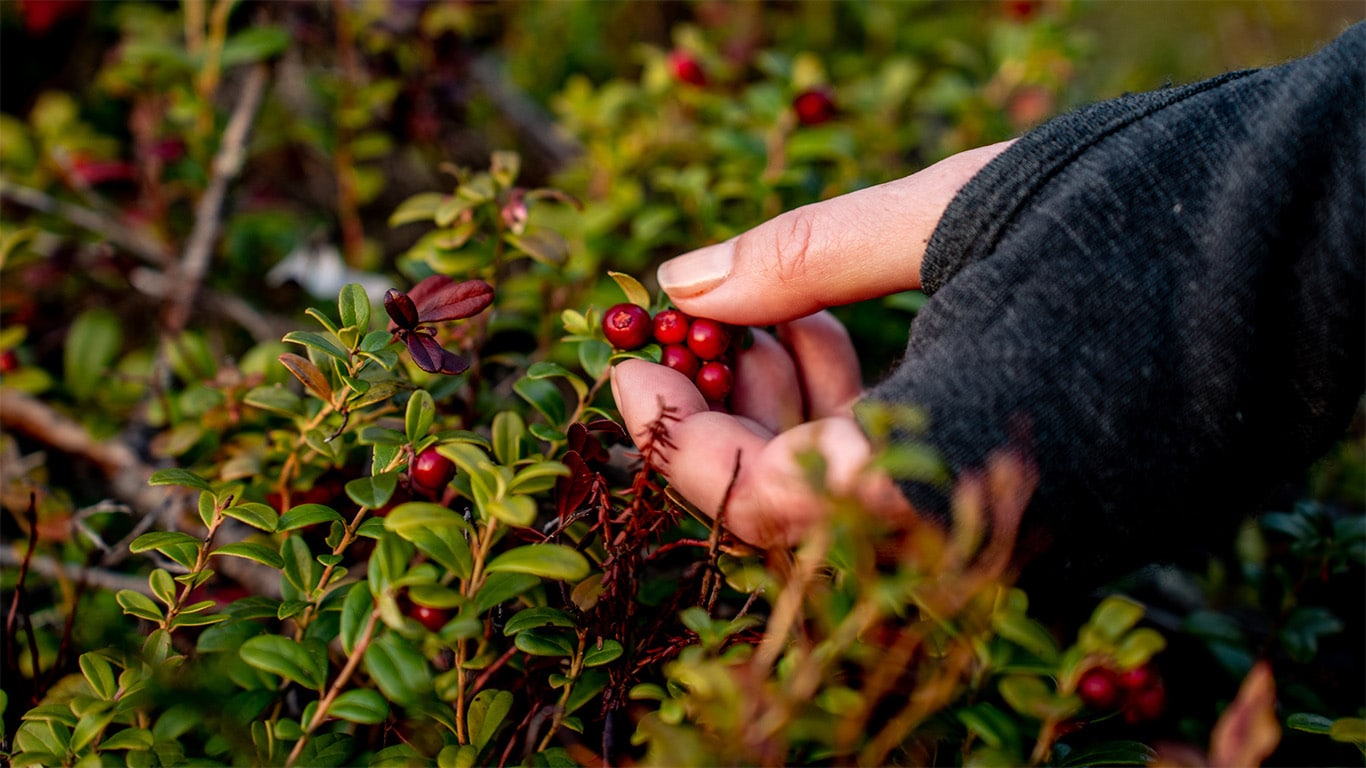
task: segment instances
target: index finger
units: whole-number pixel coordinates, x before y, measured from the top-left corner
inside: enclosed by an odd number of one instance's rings
[[[1006,148],[1007,142],[962,152],[907,177],[792,210],[731,239],[684,254],[661,265],[656,276],[660,285],[680,309],[690,314],[737,324],[760,325],[784,322],[827,308],[920,287],[920,267],[930,236],[951,199],[979,169]]]

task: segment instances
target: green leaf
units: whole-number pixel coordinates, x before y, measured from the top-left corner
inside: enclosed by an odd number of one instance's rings
[[[1286,719],[1286,726],[1292,729],[1315,734],[1329,734],[1334,720],[1321,715],[1309,713],[1293,713]]]
[[[372,594],[379,597],[391,589],[394,584],[404,576],[413,553],[413,547],[405,541],[392,533],[385,532],[379,539],[370,559],[367,577]]]
[[[1335,741],[1355,744],[1359,746],[1366,745],[1366,719],[1349,717],[1334,720],[1329,731],[1330,738]]]
[[[363,336],[369,331],[371,312],[371,305],[368,294],[360,284],[352,283],[346,285],[341,289],[338,300],[339,316],[343,326],[355,328],[359,336]]]
[[[1068,753],[1058,764],[1060,768],[1076,766],[1111,766],[1134,765],[1140,766],[1152,764],[1158,756],[1154,750],[1141,742],[1129,740],[1107,741]]]
[[[1060,719],[1070,716],[1081,708],[1081,702],[1078,696],[1058,696],[1042,679],[1028,675],[1009,675],[1001,680],[998,687],[1003,698],[1016,712],[1042,721],[1051,718]]]
[[[511,636],[527,629],[542,627],[556,627],[571,628],[575,626],[574,621],[564,612],[556,608],[544,606],[538,606],[524,609],[514,614],[505,624],[503,631],[506,636]]]
[[[160,622],[166,617],[161,612],[161,608],[145,594],[129,589],[121,589],[113,597],[123,609],[124,614],[129,614],[154,622]]]
[[[994,628],[1004,638],[1024,648],[1048,663],[1056,662],[1059,652],[1056,642],[1052,636],[1042,625],[1020,613],[1005,611],[994,614],[992,618]]]
[[[540,583],[540,578],[530,574],[510,572],[506,573],[491,573],[475,596],[476,609],[481,614],[492,608],[520,595]]]
[[[155,741],[153,734],[150,730],[143,728],[126,728],[102,740],[98,748],[103,751],[128,750],[146,751],[152,749]]]
[[[473,745],[480,752],[492,739],[510,711],[514,701],[513,695],[507,691],[491,689],[486,689],[476,694],[469,704],[467,718]]]
[[[267,634],[254,637],[244,642],[240,650],[240,657],[253,667],[279,676],[313,690],[319,690],[325,685],[325,656],[321,668],[313,656],[306,650],[304,645],[279,635]]]
[[[468,579],[473,571],[473,560],[469,545],[460,529],[449,527],[440,528],[417,529],[401,535],[412,543],[429,558],[460,579]]]
[[[560,426],[569,417],[563,394],[555,384],[549,380],[524,377],[515,382],[513,386],[514,391],[538,411],[553,425]]]
[[[494,416],[492,427],[492,440],[495,456],[502,465],[510,466],[522,459],[521,440],[526,431],[525,423],[520,415],[514,411],[501,411]]]
[[[554,487],[557,479],[570,474],[569,468],[560,462],[554,461],[545,461],[532,464],[518,471],[509,485],[508,493],[535,494],[550,490]]]
[[[169,572],[157,567],[150,573],[148,580],[153,595],[165,605],[170,606],[176,601],[176,590],[175,583]]]
[[[288,417],[293,417],[300,414],[302,401],[294,392],[278,384],[255,387],[244,396],[244,402],[253,407]]]
[[[83,312],[74,319],[69,329],[64,347],[64,380],[68,389],[77,400],[85,400],[97,393],[107,382],[106,373],[117,355],[122,342],[122,329],[118,317],[112,311],[102,308],[95,308]]]
[[[415,222],[432,221],[446,196],[442,194],[433,192],[425,192],[410,197],[402,202],[391,215],[388,223],[392,227]]]
[[[342,604],[339,635],[343,650],[349,657],[354,652],[356,644],[365,626],[374,607],[375,600],[365,582],[359,582],[351,586]]]
[[[600,666],[614,661],[623,654],[624,649],[619,641],[612,639],[603,639],[600,646],[594,645],[587,648],[584,655],[584,666],[589,667]]]
[[[1166,647],[1166,639],[1154,629],[1145,627],[1134,630],[1126,635],[1115,650],[1114,659],[1122,669],[1133,669],[1145,663],[1154,655]]]
[[[637,279],[628,274],[609,270],[608,274],[622,290],[628,301],[649,311],[651,305],[649,293]]]
[[[588,395],[588,385],[582,378],[557,363],[549,361],[538,361],[527,368],[526,373],[527,378],[537,379],[562,378],[566,380],[576,392],[581,400]]]
[[[225,614],[181,613],[174,617],[169,624],[170,628],[206,626],[226,621],[231,617]]]
[[[580,363],[587,374],[594,379],[598,379],[605,374],[610,363],[613,352],[612,347],[604,341],[597,339],[592,339],[582,342],[579,346],[578,355]]]
[[[388,699],[405,707],[411,706],[433,689],[432,679],[425,659],[408,641],[394,633],[384,633],[368,646],[364,653],[363,662],[367,672]]]
[[[315,332],[301,331],[292,331],[283,336],[283,341],[298,344],[315,349],[345,363],[349,361],[349,354],[334,342],[321,334]]]
[[[83,675],[98,698],[107,701],[113,700],[118,691],[112,667],[107,660],[92,651],[79,656],[79,665]]]
[[[969,731],[977,736],[991,748],[1002,749],[1012,752],[1019,750],[1021,739],[1018,727],[1012,718],[990,703],[982,702],[969,707],[960,708],[954,713]]]
[[[341,693],[333,702],[328,714],[347,721],[364,724],[378,724],[386,719],[389,711],[388,703],[380,693],[372,689],[352,689]]]
[[[469,530],[469,525],[462,516],[442,505],[429,502],[406,502],[395,507],[384,519],[385,528],[410,540],[410,534],[418,530],[440,528],[451,528],[464,532]]]
[[[321,523],[342,522],[342,518],[340,514],[329,506],[313,503],[308,503],[293,507],[287,512],[279,517],[276,528],[278,532],[293,530]]]
[[[275,532],[280,517],[272,507],[258,502],[247,502],[242,504],[231,506],[223,510],[223,514],[260,530],[270,533]]]
[[[573,655],[575,650],[573,641],[563,633],[545,629],[528,629],[517,634],[514,643],[518,649],[533,655],[559,657],[568,657]]]
[[[567,581],[576,581],[587,576],[590,569],[587,559],[577,551],[566,546],[552,543],[542,543],[522,546],[503,553],[492,560],[486,567],[488,573],[510,572],[531,574],[545,578]]]
[[[160,551],[164,553],[166,548],[174,546],[185,546],[198,548],[202,542],[198,539],[182,532],[164,531],[153,531],[139,536],[129,544],[129,551],[135,554],[151,550]]]
[[[285,51],[293,40],[290,34],[284,27],[276,25],[264,26],[251,26],[229,37],[223,44],[221,55],[221,66],[225,69],[242,64],[256,62],[273,57]]]
[[[420,389],[413,392],[408,402],[405,415],[405,429],[408,442],[415,443],[425,436],[435,417],[435,405],[432,396],[425,390]]]
[[[1144,612],[1143,606],[1129,599],[1118,596],[1109,596],[1094,611],[1088,625],[1103,642],[1114,643],[1140,620]]]
[[[388,503],[397,486],[398,471],[357,478],[346,483],[345,490],[348,496],[358,505],[371,510],[382,508]]]
[[[148,480],[148,486],[154,486],[175,485],[205,491],[213,491],[207,480],[192,472],[178,468],[168,468],[154,472]]]
[[[77,752],[82,751],[99,737],[112,721],[116,714],[112,702],[102,702],[97,705],[86,709],[73,729],[70,744],[71,750]]]
[[[297,535],[285,539],[281,545],[280,554],[283,561],[282,569],[287,580],[301,595],[309,595],[317,586],[322,574],[322,568],[313,557],[308,545]]]
[[[488,501],[483,507],[483,511],[489,516],[516,527],[528,527],[535,521],[536,511],[535,501],[526,496],[514,496]]]
[[[260,543],[250,542],[238,542],[216,548],[211,552],[211,556],[229,556],[247,559],[278,570],[283,567],[284,562],[280,555],[273,549]]]

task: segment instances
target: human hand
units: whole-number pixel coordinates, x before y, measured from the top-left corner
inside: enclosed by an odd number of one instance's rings
[[[1009,145],[1004,143],[963,152],[908,177],[787,212],[733,239],[679,256],[660,266],[657,280],[679,309],[688,314],[740,325],[777,325],[777,337],[755,329],[753,346],[737,353],[731,413],[714,412],[690,380],[677,371],[635,359],[617,364],[611,377],[614,397],[633,439],[641,446],[664,408],[670,409],[669,444],[655,446],[661,471],[678,492],[713,518],[724,508],[726,528],[757,546],[791,546],[823,515],[823,500],[809,485],[797,457],[814,450],[825,459],[824,489],[835,496],[848,496],[890,519],[908,519],[911,507],[887,475],[869,466],[873,448],[852,416],[851,406],[862,390],[855,348],[844,328],[822,309],[920,287],[920,267],[930,236],[951,199],[976,172]]]

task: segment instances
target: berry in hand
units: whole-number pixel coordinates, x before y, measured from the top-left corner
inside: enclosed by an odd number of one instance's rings
[[[705,318],[696,318],[688,329],[687,345],[702,361],[718,360],[725,352],[729,344],[730,338],[729,329],[723,324],[717,321]]]
[[[410,468],[410,479],[415,487],[431,496],[438,496],[456,475],[456,465],[451,460],[439,453],[435,447],[428,447],[414,459]]]
[[[731,392],[734,382],[733,374],[729,366],[719,361],[709,361],[701,365],[694,382],[706,400],[719,402],[725,399]]]
[[[680,344],[685,342],[689,328],[689,318],[681,311],[674,309],[669,309],[658,312],[653,321],[653,331],[655,340],[663,345]]]
[[[1077,692],[1085,705],[1095,710],[1102,711],[1112,710],[1120,701],[1120,687],[1116,673],[1108,668],[1102,667],[1094,667],[1084,673],[1077,686]]]
[[[638,305],[630,303],[621,303],[609,308],[604,315],[602,325],[607,340],[616,348],[622,350],[633,350],[644,346],[649,340],[653,331],[653,325],[648,311]]]
[[[697,356],[685,345],[675,343],[665,346],[662,351],[661,364],[678,371],[691,379],[698,374],[701,363]]]
[[[836,114],[836,108],[832,97],[829,91],[823,88],[811,88],[800,93],[794,98],[793,108],[800,123],[805,126],[813,126],[825,123],[834,118]]]

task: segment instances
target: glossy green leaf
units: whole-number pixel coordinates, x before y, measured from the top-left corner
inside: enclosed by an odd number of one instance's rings
[[[108,309],[98,307],[81,313],[72,322],[68,331],[64,348],[64,380],[68,389],[77,400],[85,400],[97,393],[106,384],[106,373],[117,355],[122,344],[122,327],[117,316]]]
[[[365,724],[375,724],[385,721],[389,712],[388,703],[380,693],[372,689],[352,689],[342,693],[334,700],[329,712],[333,716],[349,722]]]
[[[617,659],[624,653],[624,649],[619,641],[612,639],[603,639],[600,644],[591,644],[585,649],[584,658],[584,665],[589,668],[607,664]]]
[[[528,629],[517,634],[514,643],[518,649],[533,655],[559,657],[568,657],[573,655],[575,649],[573,640],[563,633],[548,629]]]
[[[542,493],[553,488],[559,477],[569,476],[570,472],[568,467],[558,461],[542,461],[525,467],[518,471],[509,485],[509,493],[530,494]]]
[[[349,656],[353,653],[361,633],[368,622],[374,607],[375,600],[366,583],[360,582],[351,586],[342,604],[339,635],[343,650]]]
[[[432,221],[446,196],[442,194],[433,192],[424,192],[405,199],[394,211],[389,218],[389,226],[394,227],[409,223],[428,221]]]
[[[408,442],[415,443],[425,436],[433,423],[436,411],[434,400],[426,390],[419,389],[413,392],[407,404],[405,415],[405,431]]]
[[[1286,720],[1286,726],[1292,729],[1315,734],[1329,734],[1334,720],[1325,716],[1309,713],[1293,713]]]
[[[260,530],[270,533],[275,532],[279,517],[278,513],[270,506],[256,502],[248,502],[231,506],[223,510],[223,514]]]
[[[387,699],[406,707],[413,705],[432,689],[432,679],[425,659],[410,642],[392,632],[385,632],[368,646],[363,656],[365,669]]]
[[[154,531],[138,536],[129,546],[129,551],[136,554],[151,550],[162,551],[171,546],[185,546],[198,548],[201,542],[199,539],[184,533],[169,531]]]
[[[355,283],[344,285],[339,293],[338,304],[340,321],[344,327],[352,327],[358,330],[359,336],[363,336],[369,331],[371,310],[369,297],[362,285]]]
[[[1103,600],[1093,613],[1087,626],[1104,643],[1114,643],[1141,619],[1144,611],[1142,606],[1129,599],[1118,596],[1111,596]]]
[[[80,655],[78,662],[83,675],[98,698],[108,701],[114,698],[118,690],[112,666],[106,659],[94,652],[90,652]]]
[[[541,627],[558,627],[571,628],[575,626],[573,619],[566,613],[556,608],[545,606],[538,606],[524,609],[516,613],[508,619],[503,629],[505,635],[510,636],[527,629]]]
[[[481,614],[492,608],[520,595],[542,582],[539,577],[525,573],[509,572],[505,573],[490,573],[475,597],[476,610]]]
[[[388,472],[383,474],[367,476],[354,479],[346,483],[345,488],[346,493],[355,503],[367,509],[379,509],[386,505],[397,487],[398,472]]]
[[[441,505],[429,502],[406,502],[395,507],[384,519],[385,528],[407,539],[415,531],[424,529],[449,528],[464,532],[469,530],[469,525],[462,516],[450,509]]]
[[[176,599],[176,585],[170,573],[163,569],[157,568],[150,573],[148,579],[150,588],[154,596],[166,606],[172,605]]]
[[[598,379],[605,374],[610,363],[612,352],[611,346],[604,341],[597,339],[592,339],[580,343],[578,353],[580,364],[588,375],[594,379]]]
[[[614,280],[624,293],[628,301],[649,311],[651,304],[649,293],[639,281],[629,274],[609,270],[608,275]]]
[[[243,400],[246,404],[256,408],[288,417],[294,417],[301,413],[302,399],[292,391],[278,384],[258,386],[248,391]]]
[[[530,497],[520,495],[490,500],[481,508],[488,516],[516,527],[529,527],[536,521],[536,504]]]
[[[196,474],[187,470],[178,468],[166,468],[154,472],[148,480],[148,486],[154,486],[175,485],[205,491],[213,491],[207,480]]]
[[[492,440],[495,456],[502,465],[510,466],[521,460],[522,456],[521,445],[521,440],[526,430],[525,423],[520,414],[514,411],[501,411],[494,416],[492,427]]]
[[[280,555],[273,549],[265,545],[253,542],[238,542],[216,548],[211,552],[211,556],[229,556],[247,559],[278,570],[283,567],[284,562]]]
[[[301,595],[309,595],[317,586],[322,574],[322,568],[313,557],[306,543],[297,536],[291,536],[282,542],[280,552],[283,563],[282,569],[287,580]]]
[[[1359,746],[1366,746],[1366,719],[1353,717],[1345,717],[1334,720],[1329,730],[1328,736],[1335,741],[1355,744]]]
[[[97,739],[114,719],[115,713],[113,702],[101,702],[85,710],[73,729],[70,744],[71,749],[76,752],[82,751]]]
[[[485,568],[489,573],[508,572],[526,573],[546,578],[567,581],[576,581],[588,575],[590,567],[586,558],[575,550],[566,546],[552,543],[526,545],[510,550],[494,558]]]
[[[555,384],[548,380],[523,377],[515,382],[513,386],[514,391],[545,417],[549,423],[559,426],[567,419],[568,413],[563,394]]]
[[[277,525],[277,531],[282,532],[292,530],[322,523],[330,523],[336,521],[343,521],[341,515],[335,510],[328,506],[314,503],[309,503],[296,506],[280,516]]]
[[[325,657],[322,665],[305,649],[304,645],[278,635],[268,634],[254,637],[244,642],[240,650],[240,657],[253,667],[275,674],[313,690],[321,689],[325,683]]]
[[[286,334],[282,339],[286,342],[298,344],[318,350],[340,361],[346,362],[350,359],[348,353],[327,337],[315,332],[301,331],[293,331]]]
[[[152,750],[155,740],[153,734],[150,730],[143,728],[125,728],[103,739],[99,745],[99,749],[103,751],[144,750]]]
[[[515,699],[510,692],[502,690],[486,689],[477,693],[468,705],[467,717],[472,742],[476,750],[481,750],[493,739],[512,707]]]

